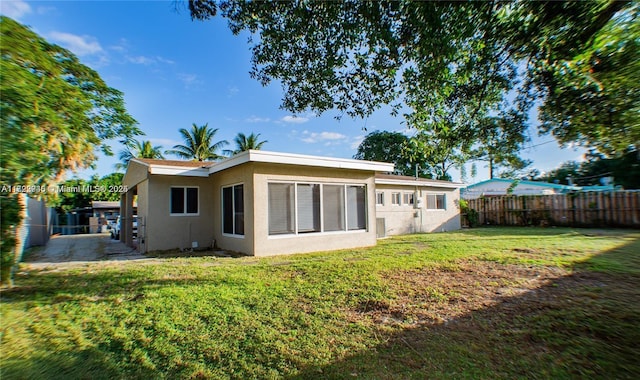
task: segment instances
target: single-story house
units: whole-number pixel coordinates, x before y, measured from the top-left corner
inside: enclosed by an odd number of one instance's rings
[[[447,230],[460,228],[459,210],[456,204],[459,198],[459,184],[440,181],[413,181],[408,177],[375,176],[393,171],[394,165],[389,163],[250,150],[218,162],[131,159],[122,182],[127,189],[121,200],[121,220],[133,221],[133,199],[137,195],[138,249],[143,252],[162,250],[213,247],[259,256],[361,247],[375,245],[377,236],[397,233]],[[120,239],[133,246],[132,223],[123,222]],[[396,191],[401,191],[403,204],[393,205]],[[389,207],[377,204],[377,198],[385,202],[388,197]],[[409,227],[397,227],[403,217]],[[380,222],[385,231],[377,231]],[[415,205],[410,206],[411,197],[412,193]]]
[[[376,226],[379,237],[402,234],[429,232],[441,232],[460,229],[459,189],[463,184],[444,181],[385,174],[377,174],[375,178],[376,194]]]
[[[470,185],[460,191],[462,199],[475,199],[484,196],[497,196],[508,195],[508,191],[513,185],[516,180],[512,179],[494,178]],[[547,195],[568,193],[581,190],[581,187],[534,181],[522,180],[517,180],[517,183],[510,194],[515,195]]]

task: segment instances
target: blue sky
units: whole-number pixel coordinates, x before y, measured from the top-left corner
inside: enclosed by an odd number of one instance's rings
[[[318,117],[312,114],[293,115],[279,108],[283,90],[277,82],[265,88],[249,76],[251,54],[246,35],[233,36],[222,17],[203,22],[191,21],[185,2],[162,1],[26,1],[4,0],[0,3],[2,14],[13,18],[28,26],[49,41],[65,47],[75,53],[83,63],[95,69],[108,84],[124,93],[127,109],[147,135],[139,138],[168,149],[181,142],[178,129],[206,123],[211,127],[219,129],[215,139],[232,141],[238,133],[260,133],[266,150],[347,158],[351,158],[365,135],[373,130],[405,131],[402,118],[390,116],[388,110],[380,110],[366,120],[345,117],[336,121],[337,111],[330,111]],[[542,171],[551,170],[566,160],[581,160],[584,149],[561,149],[551,136],[539,136],[532,127],[530,134],[532,139],[522,156],[533,161],[532,167]],[[102,176],[114,171],[117,157],[100,156],[96,169],[83,171],[76,175],[84,178],[96,173]],[[471,182],[488,179],[488,170],[484,163],[478,163],[478,175]],[[114,141],[115,156],[123,147]],[[452,173],[454,181],[460,180],[459,172]]]

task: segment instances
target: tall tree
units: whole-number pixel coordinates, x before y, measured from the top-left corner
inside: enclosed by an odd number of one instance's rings
[[[224,154],[231,156],[235,155],[242,152],[250,150],[260,150],[264,144],[268,142],[267,140],[259,140],[260,133],[256,134],[252,132],[251,134],[247,136],[243,133],[238,133],[234,139],[236,146],[236,150],[225,150]]]
[[[569,175],[575,184],[581,186],[598,185],[602,185],[602,178],[613,178],[612,184],[621,186],[626,189],[640,189],[640,160],[636,151],[630,148],[622,157],[606,158],[603,154],[593,151],[586,155],[586,161],[580,163],[573,161],[565,162],[559,167],[544,174],[539,180],[550,182],[558,181],[566,185]]]
[[[622,156],[631,146],[640,152],[640,47],[640,2],[620,1],[562,2],[538,2],[532,1],[515,10],[510,26],[512,46],[522,55],[528,58],[528,81],[544,99],[540,108],[541,132],[553,134],[561,144],[574,143],[593,148],[608,156]]]
[[[460,167],[467,161],[469,156],[466,152],[467,147],[460,148],[460,141],[464,141],[464,133],[462,128],[454,128],[436,127],[428,130],[422,130],[413,137],[409,142],[409,150],[412,154],[412,157],[423,157],[432,173],[429,177],[441,180],[452,180],[449,170],[456,167]]]
[[[106,84],[94,70],[80,63],[77,57],[66,49],[48,42],[28,28],[9,18],[2,16],[0,20],[0,89],[0,119],[2,127],[0,131],[0,181],[7,185],[32,185],[45,186],[52,181],[61,178],[65,172],[92,166],[96,158],[95,151],[97,147],[107,154],[112,154],[108,140],[116,138],[128,139],[141,133],[136,122],[126,111],[122,93]],[[3,262],[19,262],[22,250],[21,237],[16,235],[16,247],[11,249],[3,243],[2,248]],[[18,202],[22,221],[25,215],[26,193],[3,192],[4,203]],[[21,224],[11,226],[3,224],[3,236],[6,228],[15,231],[23,231]],[[3,284],[11,282],[11,276],[3,270],[1,280]]]
[[[212,129],[208,127],[208,123],[200,126],[193,123],[191,130],[181,128],[179,131],[185,141],[185,145],[175,145],[172,149],[165,152],[167,154],[173,154],[183,158],[199,161],[217,160],[224,157],[215,153],[228,143],[225,139],[214,143],[213,141],[218,129]]]
[[[104,176],[100,178],[92,178],[91,184],[98,190],[91,193],[91,199],[95,201],[119,201],[123,190],[122,181],[124,174],[115,172]]]
[[[516,172],[521,171],[531,164],[531,162],[520,157],[519,153],[525,143],[528,139],[525,133],[527,126],[522,117],[522,114],[512,114],[499,117],[487,117],[481,122],[478,137],[478,144],[470,152],[470,159],[477,161],[484,161],[488,163],[489,171],[489,177],[493,178],[498,174],[496,170],[501,167],[507,170],[507,172]]]
[[[409,143],[409,137],[399,132],[375,131],[368,134],[360,144],[354,157],[356,159],[377,161],[394,163],[396,173],[403,175],[411,176],[415,175],[416,165],[418,166],[418,173],[419,177],[428,178],[432,178],[431,168],[424,158],[424,155],[411,151],[412,146]]]
[[[161,146],[153,146],[150,141],[144,141],[132,140],[126,144],[127,148],[119,152],[119,158],[121,162],[115,165],[116,170],[124,170],[127,168],[129,161],[133,158],[163,159],[164,159]]]
[[[288,2],[242,2],[230,0],[190,0],[191,18],[203,20],[219,14],[228,20],[231,31],[236,34],[245,31],[251,32],[252,56],[251,76],[265,85],[276,79],[283,85],[282,107],[296,113],[310,110],[319,113],[334,109],[351,117],[367,117],[384,105],[391,105],[394,113],[405,107],[409,110],[405,116],[410,127],[450,135],[451,124],[462,130],[455,132],[473,139],[480,129],[480,121],[500,109],[510,93],[517,93],[510,111],[526,112],[536,98],[542,101],[543,131],[550,131],[562,141],[578,141],[614,154],[637,142],[637,81],[631,63],[637,53],[636,18],[638,4],[629,1],[545,2],[527,0],[471,2],[367,1],[349,0],[337,2],[292,1]],[[614,132],[598,127],[594,133],[588,118],[568,118],[576,115],[563,99],[578,104],[581,91],[575,91],[569,99],[563,97],[572,87],[597,90],[588,92],[596,110],[608,110],[609,120],[600,112],[587,113],[601,120],[598,125],[615,125]],[[593,69],[607,74],[587,81],[587,70],[571,68],[577,62],[592,62]],[[565,75],[572,70],[585,74],[577,76]],[[596,85],[608,89],[601,92]],[[632,97],[616,96],[631,93]]]

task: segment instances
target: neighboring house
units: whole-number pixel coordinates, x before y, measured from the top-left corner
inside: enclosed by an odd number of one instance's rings
[[[444,181],[383,174],[377,174],[375,179],[376,187],[376,212],[378,237],[393,235],[426,232],[440,232],[460,229],[459,190],[462,184]]]
[[[484,196],[500,196],[509,194],[516,195],[541,195],[560,194],[582,190],[577,186],[570,186],[551,183],[522,180],[505,179],[499,178],[495,178],[476,183],[468,186],[461,190],[461,199],[475,199]],[[511,193],[508,193],[515,180],[518,182]]]
[[[376,217],[388,219],[390,227],[400,223],[395,219],[402,219],[409,223],[410,227],[386,229],[383,234],[438,230],[459,228],[459,213],[455,204],[458,194],[455,184],[438,181],[419,186],[403,177],[394,182],[392,177],[386,179],[383,192],[397,188],[427,202],[446,202],[445,210],[440,212],[424,212],[429,223],[416,224],[413,211],[399,218],[377,213],[376,198],[377,181],[385,179],[375,174],[393,171],[393,164],[377,162],[250,150],[219,162],[209,162],[132,159],[123,180],[128,191],[122,196],[121,209],[123,218],[132,218],[133,199],[137,194],[138,236],[138,248],[143,252],[159,250],[215,247],[257,256],[298,253],[370,246],[376,243]],[[127,244],[133,245],[132,225],[123,222],[121,237]],[[434,194],[446,194],[444,200],[427,196],[432,190]]]
[[[114,223],[119,215],[120,211],[120,201],[92,201],[92,217],[89,218],[90,229],[90,233],[103,232],[107,232],[107,226]]]

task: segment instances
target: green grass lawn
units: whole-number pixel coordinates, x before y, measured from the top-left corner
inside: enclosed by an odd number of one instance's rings
[[[376,247],[344,251],[265,258],[218,258],[208,257],[159,259],[148,262],[103,262],[65,270],[25,270],[16,278],[16,288],[1,291],[1,379],[121,379],[231,378],[238,379],[299,378],[392,379],[402,378],[636,378],[640,371],[640,237],[638,231],[547,228],[483,228],[448,233],[401,236],[379,241]]]

